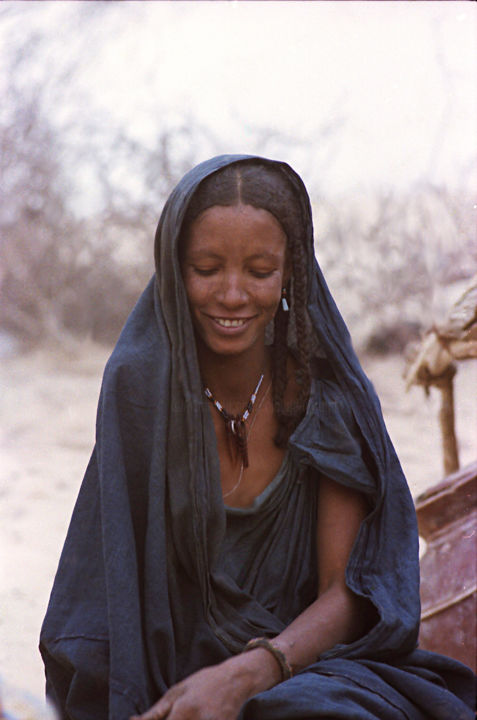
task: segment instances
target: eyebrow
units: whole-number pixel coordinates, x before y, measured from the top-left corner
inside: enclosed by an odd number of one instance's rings
[[[265,251],[263,252],[254,254],[254,255],[248,257],[247,260],[261,260],[266,259],[275,260],[279,259],[279,255],[278,254],[271,251]]]
[[[198,257],[203,258],[207,258],[221,260],[223,257],[223,255],[204,249],[199,248],[188,252],[185,256],[189,255],[190,259],[194,259]]]
[[[227,252],[221,253],[214,252],[213,250],[197,248],[186,253],[190,262],[199,259],[217,260],[220,261],[227,257]],[[272,251],[265,250],[262,252],[258,252],[246,257],[245,262],[264,261],[270,261],[275,262],[280,260],[279,254]]]

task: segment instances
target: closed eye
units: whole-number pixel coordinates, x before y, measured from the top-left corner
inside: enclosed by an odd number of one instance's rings
[[[274,270],[261,270],[251,269],[250,272],[253,276],[260,279],[264,279],[269,277],[276,271]]]
[[[217,272],[217,268],[213,267],[209,268],[205,268],[193,266],[193,271],[197,274],[205,277],[210,276]]]

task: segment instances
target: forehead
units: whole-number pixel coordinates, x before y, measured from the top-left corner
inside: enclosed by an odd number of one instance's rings
[[[232,206],[213,206],[203,211],[190,225],[186,242],[187,249],[197,249],[212,244],[240,245],[251,243],[262,246],[269,246],[274,249],[285,248],[287,240],[284,230],[273,214],[262,208],[258,208],[245,204],[240,204]]]

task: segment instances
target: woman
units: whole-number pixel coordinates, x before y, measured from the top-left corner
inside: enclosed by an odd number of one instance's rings
[[[415,649],[419,618],[417,535],[412,501],[383,423],[377,399],[356,358],[346,330],[314,258],[311,210],[303,182],[286,164],[244,156],[220,156],[198,166],[184,177],[166,203],[156,234],[156,274],[128,320],[105,371],[98,412],[97,441],[73,515],[42,632],[41,649],[46,666],[47,691],[66,718],[212,719],[347,718],[390,720],[394,718],[471,718],[472,673],[459,663]]]

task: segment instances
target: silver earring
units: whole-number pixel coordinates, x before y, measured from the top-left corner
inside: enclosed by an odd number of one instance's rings
[[[281,302],[283,311],[288,313],[289,309],[289,306],[287,300],[287,291],[285,287],[283,287],[282,290]]]

